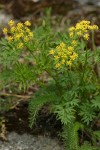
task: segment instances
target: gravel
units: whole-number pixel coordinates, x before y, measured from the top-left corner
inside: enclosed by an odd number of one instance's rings
[[[50,137],[42,136],[34,137],[33,135],[27,134],[26,133],[22,135],[20,135],[14,132],[10,132],[12,133],[9,133],[7,138],[7,142],[3,141],[0,141],[0,150],[64,150],[64,149],[63,145],[60,145],[58,140],[56,139],[51,139]]]

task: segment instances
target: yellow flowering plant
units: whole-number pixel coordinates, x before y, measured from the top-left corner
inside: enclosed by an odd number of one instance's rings
[[[63,128],[63,133],[62,135],[66,142],[65,143],[67,150],[83,150],[81,145],[79,147],[79,135],[83,142],[84,138],[87,134],[90,142],[94,149],[94,146],[99,150],[96,142],[100,136],[100,131],[94,131],[94,127],[96,126],[96,122],[100,117],[100,75],[99,71],[100,57],[100,49],[97,49],[95,45],[92,36],[92,49],[87,47],[87,43],[91,38],[91,33],[98,29],[98,25],[91,25],[90,21],[84,20],[69,28],[68,32],[59,32],[55,34],[49,23],[47,26],[44,20],[42,26],[36,27],[32,32],[30,28],[32,24],[28,21],[21,23],[16,23],[12,20],[8,23],[8,27],[3,29],[3,33],[7,36],[1,40],[0,45],[1,50],[0,57],[0,63],[3,67],[1,71],[0,79],[2,84],[15,83],[15,82],[19,84],[20,89],[24,88],[24,92],[28,87],[38,84],[40,88],[33,96],[29,102],[30,126],[32,126],[36,118],[38,112],[44,104],[49,104],[50,108],[50,112],[52,112],[56,115],[57,119],[61,121]],[[45,76],[49,79],[45,81]],[[23,61],[20,61],[20,58],[23,58]],[[90,146],[89,150],[92,150],[92,147]],[[78,134],[80,130],[81,135]]]

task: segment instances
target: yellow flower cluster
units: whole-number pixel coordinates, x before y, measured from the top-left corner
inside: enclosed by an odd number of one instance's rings
[[[7,28],[4,28],[3,31],[4,34],[7,34],[8,30]]]
[[[69,28],[70,33],[69,34],[72,39],[74,36],[82,37],[86,40],[89,40],[89,31],[94,30],[98,30],[98,26],[96,25],[90,25],[90,21],[84,20],[80,21],[82,22],[77,23],[75,27],[74,26]]]
[[[49,51],[49,54],[52,55],[55,62],[55,66],[56,68],[60,68],[64,65],[71,66],[73,61],[78,57],[78,55],[74,50],[75,47],[73,47],[77,45],[75,44],[77,44],[75,40],[73,40],[72,43],[72,45],[65,46],[67,45],[64,43],[63,42],[59,44],[56,48]]]
[[[12,20],[11,19],[8,23],[9,26],[13,26],[14,25],[14,21]]]
[[[9,27],[8,28],[4,28],[3,31],[4,34],[8,34],[9,33],[8,37],[7,35],[7,39],[10,43],[11,42],[17,43],[17,48],[22,49],[24,47],[24,43],[28,42],[32,39],[33,35],[33,34],[29,28],[31,25],[32,24],[28,21],[27,21],[23,23],[20,22],[16,24],[15,23],[13,20],[10,20],[8,23]]]

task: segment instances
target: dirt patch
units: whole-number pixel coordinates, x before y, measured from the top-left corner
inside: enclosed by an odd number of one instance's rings
[[[55,116],[54,115],[49,113],[48,110],[48,106],[44,106],[39,113],[38,118],[37,116],[37,120],[32,129],[29,126],[29,121],[28,106],[28,102],[24,102],[22,103],[21,103],[15,108],[9,111],[5,114],[6,125],[7,131],[11,132],[14,131],[20,134],[28,133],[36,135],[49,135],[51,137],[57,137],[59,132],[61,131],[61,125],[60,121],[57,121]]]

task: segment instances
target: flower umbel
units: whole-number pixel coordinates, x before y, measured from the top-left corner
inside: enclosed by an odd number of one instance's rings
[[[55,63],[55,67],[58,69],[64,66],[64,65],[71,66],[73,62],[78,56],[79,55],[75,52],[74,51],[74,47],[72,45],[68,45],[68,46],[63,42],[62,42],[57,46],[56,47],[56,48],[52,50],[49,51],[49,54],[52,55]],[[74,40],[75,43],[73,44],[77,44],[76,43]]]
[[[77,46],[81,37],[85,40],[89,40],[90,35],[89,34],[90,31],[93,30],[97,30],[98,28],[98,26],[96,25],[90,25],[90,21],[84,20],[82,20],[82,21],[78,23],[74,26],[69,28],[69,37],[70,43],[69,41],[67,45],[67,40],[66,43],[62,42],[57,46],[56,47],[56,48],[49,51],[49,54],[52,55],[54,60],[55,66],[58,69],[64,67],[62,66],[66,66],[66,65],[71,67],[76,59],[79,57],[77,49]]]
[[[90,21],[84,20],[82,20],[82,21],[76,24],[74,28],[74,26],[69,28],[69,34],[70,38],[72,38],[77,35],[77,37],[82,37],[86,40],[89,40],[89,31],[94,30],[98,30],[98,26],[96,25],[90,25]]]
[[[11,19],[8,23],[9,27],[8,25],[8,28],[4,28],[3,31],[4,35],[5,34],[9,33],[10,35],[7,36],[7,38],[8,42],[12,42],[17,43],[17,48],[21,48],[20,49],[24,47],[24,43],[28,42],[30,39],[30,42],[33,36],[33,32],[31,32],[31,29],[30,31],[29,26],[32,24],[28,21],[27,21],[24,23],[18,22],[20,23],[14,24],[16,23],[12,20]]]

